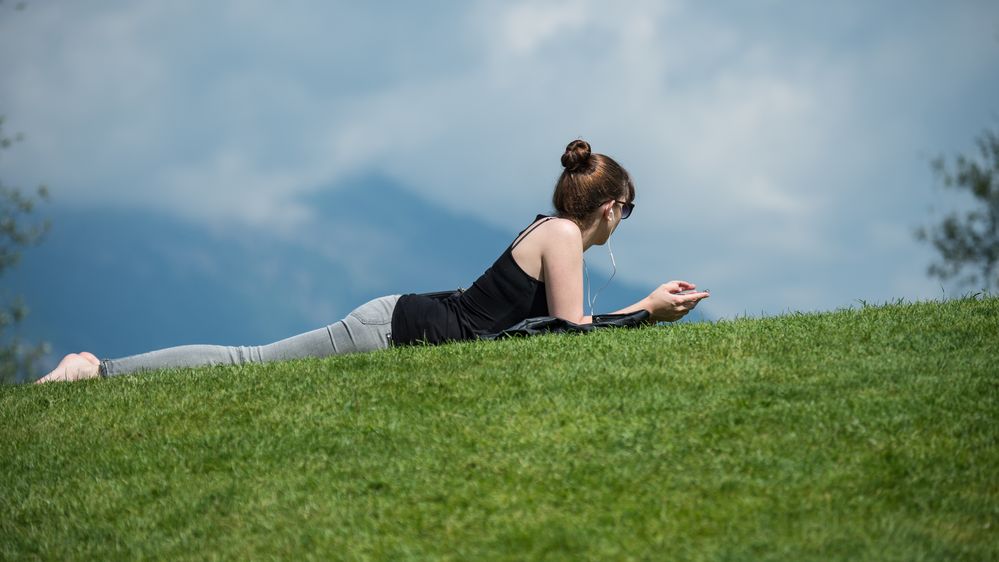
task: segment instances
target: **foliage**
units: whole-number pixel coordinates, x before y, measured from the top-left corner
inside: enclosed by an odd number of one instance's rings
[[[999,466],[999,298],[971,298],[940,303],[896,304],[823,313],[427,347],[396,348],[374,353],[261,365],[180,370],[72,383],[0,388],[0,472],[0,559],[151,559],[532,560],[999,560],[999,494],[994,467]]]
[[[49,227],[48,221],[37,222],[30,219],[37,203],[48,199],[48,189],[41,185],[32,193],[26,194],[16,187],[10,187],[0,182],[0,276],[16,265],[20,259],[22,250],[40,242]],[[0,306],[0,384],[36,378],[38,360],[49,350],[46,344],[30,344],[22,340],[15,330],[28,313],[28,309],[21,298],[3,294],[5,300]],[[15,142],[22,140],[23,136],[8,137],[3,132],[3,117],[0,117],[0,150],[7,150]]]
[[[971,272],[959,280],[963,284],[978,289],[999,289],[999,190],[999,133],[986,129],[976,141],[980,160],[958,155],[952,172],[942,156],[933,161],[933,167],[945,187],[969,193],[974,199],[975,207],[962,213],[952,212],[939,224],[928,229],[924,227],[917,230],[917,238],[930,243],[937,249],[940,259],[929,267],[927,274],[946,280],[956,277],[967,268]]]

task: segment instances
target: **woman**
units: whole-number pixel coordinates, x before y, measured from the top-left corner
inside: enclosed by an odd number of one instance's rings
[[[604,244],[620,223],[634,209],[635,188],[627,172],[609,156],[592,153],[587,141],[573,140],[560,158],[564,169],[556,185],[553,200],[556,216],[539,216],[470,288],[442,299],[417,294],[385,296],[366,303],[337,323],[267,345],[248,347],[197,345],[174,347],[119,359],[100,360],[88,352],[67,355],[53,371],[37,382],[64,381],[115,375],[153,369],[274,361],[368,351],[417,342],[439,343],[472,339],[483,334],[496,333],[527,318],[552,315],[580,325],[592,322],[583,312],[583,252],[591,246]],[[653,321],[674,321],[691,311],[700,300],[709,296],[707,292],[693,292],[696,286],[681,280],[661,285],[646,298],[616,313],[631,313],[645,308]]]

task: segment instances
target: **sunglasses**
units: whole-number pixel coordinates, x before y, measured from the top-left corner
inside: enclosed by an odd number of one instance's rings
[[[630,203],[618,200],[613,200],[617,203],[621,203],[622,207],[621,219],[623,220],[628,218],[631,214],[635,207],[635,203]]]

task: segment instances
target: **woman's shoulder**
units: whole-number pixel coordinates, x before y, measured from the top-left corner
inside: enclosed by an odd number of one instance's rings
[[[582,234],[577,224],[569,219],[558,217],[547,217],[542,224],[537,229],[544,232],[543,236],[549,237],[558,241],[567,240],[581,240]]]
[[[523,232],[516,240],[512,247],[521,250],[521,256],[524,251],[530,251],[543,253],[553,249],[572,247],[581,242],[582,234],[575,222],[561,217],[539,215],[534,223]]]
[[[582,235],[580,229],[573,221],[558,217],[540,217],[506,250],[518,267],[534,280],[544,282],[543,264],[546,260],[553,259],[581,258],[582,250]]]

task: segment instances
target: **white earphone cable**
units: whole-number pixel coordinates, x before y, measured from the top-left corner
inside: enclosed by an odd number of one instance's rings
[[[590,316],[594,316],[594,310],[595,304],[599,295],[610,283],[616,274],[616,262],[609,241],[606,243],[612,266],[612,272],[609,278],[593,296],[591,299],[590,292],[591,285],[585,259],[583,260],[584,266],[585,282],[587,289],[587,300],[590,311]]]

